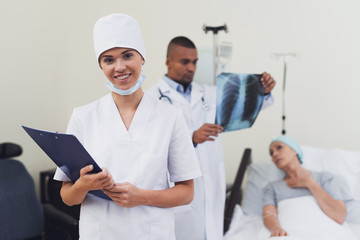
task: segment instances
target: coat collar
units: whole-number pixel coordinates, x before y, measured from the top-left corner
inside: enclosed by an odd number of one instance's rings
[[[174,89],[170,87],[166,81],[162,77],[158,82],[158,86],[163,95],[165,95],[169,97],[169,98],[182,104],[186,104],[189,105],[189,104],[185,98],[179,93]],[[191,96],[190,105],[192,109],[205,95],[204,87],[194,82],[192,83]]]
[[[119,141],[124,141],[125,138],[127,142],[128,141],[135,141],[141,138],[142,133],[146,127],[147,122],[151,112],[154,105],[154,102],[152,98],[145,94],[143,96],[141,100],[135,113],[130,126],[128,130],[126,128],[121,118],[120,114],[112,97],[111,93],[103,98],[99,106],[100,116],[104,117],[104,124],[111,128],[115,138]]]

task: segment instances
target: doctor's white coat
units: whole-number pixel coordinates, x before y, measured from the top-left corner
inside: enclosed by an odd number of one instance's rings
[[[203,176],[194,180],[195,196],[191,204],[186,208],[179,208],[175,215],[176,240],[192,239],[201,240],[217,240],[222,239],[223,220],[226,189],[225,174],[221,139],[220,135],[214,142],[208,141],[197,145],[196,150]],[[193,132],[198,129],[205,123],[214,123],[215,119],[216,101],[216,88],[212,86],[200,85],[196,83],[192,83],[191,99],[190,103],[179,93],[173,89],[161,78],[157,84],[146,92],[158,99],[160,96],[159,90],[171,99],[173,105],[179,107],[183,111],[189,130],[189,139],[191,139]],[[164,96],[161,101],[169,102]]]
[[[194,199],[188,208],[180,208],[175,215],[176,240],[187,240],[191,239],[202,240],[219,240],[223,238],[224,211],[226,192],[226,184],[224,164],[222,148],[221,134],[213,141],[208,141],[197,145],[195,149],[199,160],[200,166],[203,176],[194,180],[195,194]],[[193,82],[192,85],[190,103],[179,93],[168,85],[162,77],[157,84],[146,91],[146,92],[158,100],[162,94],[168,97],[161,97],[161,100],[170,104],[169,98],[173,105],[182,109],[184,115],[189,129],[191,139],[194,131],[199,129],[205,123],[215,123],[216,105],[216,86],[202,85]],[[267,103],[263,103],[263,108],[272,103],[272,98]]]

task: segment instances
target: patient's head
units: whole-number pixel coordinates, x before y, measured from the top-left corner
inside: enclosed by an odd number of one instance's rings
[[[303,155],[302,150],[299,144],[292,138],[288,136],[282,136],[275,138],[270,144],[269,151],[270,149],[270,156],[272,157],[272,161],[274,162],[277,167],[281,169],[284,166],[293,161],[296,161],[302,163],[302,157]]]

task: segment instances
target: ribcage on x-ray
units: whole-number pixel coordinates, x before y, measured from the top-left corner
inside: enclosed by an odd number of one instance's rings
[[[231,117],[231,113],[233,112],[234,107],[238,101],[240,88],[240,80],[238,75],[231,75],[231,76],[228,82],[226,82],[223,88],[223,92],[221,104],[221,120],[220,125],[224,127],[225,129],[228,124]]]
[[[246,78],[245,96],[244,109],[244,113],[242,117],[242,121],[248,120],[247,121],[251,122],[253,117],[256,112],[259,99],[258,97],[259,93],[260,84],[259,82],[254,75],[248,75]]]

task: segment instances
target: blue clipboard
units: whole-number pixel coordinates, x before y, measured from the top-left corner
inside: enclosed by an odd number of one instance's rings
[[[57,133],[39,130],[23,126],[24,129],[30,136],[38,145],[50,158],[66,175],[73,183],[80,177],[80,169],[88,165],[92,164],[94,168],[90,173],[97,173],[102,171],[98,165],[75,136],[74,135]],[[89,191],[89,193],[99,197],[111,200],[109,197],[100,190],[95,190],[93,191]]]

